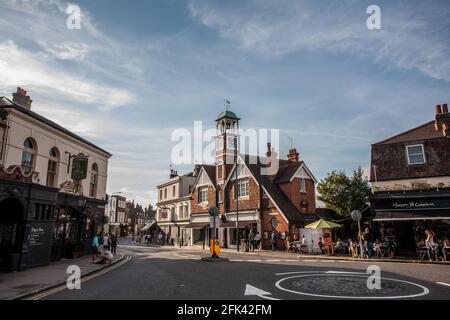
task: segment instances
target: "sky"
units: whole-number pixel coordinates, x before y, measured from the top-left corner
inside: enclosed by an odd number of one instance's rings
[[[17,86],[25,87],[33,100],[32,109],[114,154],[109,163],[108,192],[119,192],[144,205],[156,202],[156,185],[168,178],[172,147],[176,144],[170,136],[178,127],[193,131],[194,121],[202,121],[205,127],[212,127],[218,114],[224,110],[224,99],[231,99],[231,110],[240,117],[242,128],[280,128],[280,156],[285,157],[292,143],[318,180],[334,169],[350,172],[360,166],[368,172],[370,165],[370,144],[434,119],[434,105],[450,102],[450,1],[324,1],[250,0],[246,1],[154,0],[82,0],[70,2],[59,0],[0,0],[0,96],[11,97]],[[368,5],[378,4],[381,14],[381,30],[369,30],[366,26]],[[67,6],[75,3],[81,10],[81,30],[67,28]],[[182,174],[193,168],[193,164],[174,166]]]

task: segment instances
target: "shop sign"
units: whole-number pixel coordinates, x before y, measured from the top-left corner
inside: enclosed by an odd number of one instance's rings
[[[436,198],[428,199],[412,199],[400,200],[394,199],[382,200],[378,200],[376,204],[376,209],[379,210],[400,211],[407,210],[416,210],[439,209],[450,209],[450,199]]]

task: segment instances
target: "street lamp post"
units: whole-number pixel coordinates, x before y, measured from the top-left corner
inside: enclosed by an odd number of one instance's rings
[[[241,251],[240,250],[240,241],[239,222],[239,213],[238,188],[238,170],[237,157],[238,159],[237,153],[238,155],[237,142],[237,137],[234,137],[235,153],[234,157],[235,167],[235,191],[236,211],[236,234],[237,248],[237,252]]]
[[[354,210],[351,214],[352,219],[358,223],[358,231],[360,247],[360,258],[363,259],[363,242],[362,238],[360,222],[362,218],[362,215],[360,211],[358,210]]]

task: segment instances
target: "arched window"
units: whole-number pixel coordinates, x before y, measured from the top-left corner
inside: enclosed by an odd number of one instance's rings
[[[90,185],[90,189],[89,196],[92,197],[96,197],[97,192],[98,176],[98,167],[96,163],[95,162],[92,166],[91,170]]]
[[[50,150],[49,155],[48,167],[47,176],[47,180],[46,185],[52,187],[56,187],[57,185],[57,181],[59,161],[59,150],[55,147],[54,147]]]
[[[24,143],[24,149],[22,155],[22,159],[21,163],[22,171],[26,174],[28,174],[32,172],[34,168],[35,161],[35,157],[37,150],[37,146],[35,141],[31,138],[27,138]]]

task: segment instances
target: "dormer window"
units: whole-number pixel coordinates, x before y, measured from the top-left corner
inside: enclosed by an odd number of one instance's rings
[[[423,144],[419,144],[421,145],[414,145],[406,146],[406,150],[407,156],[408,165],[412,165],[425,164],[426,162],[424,148]]]

